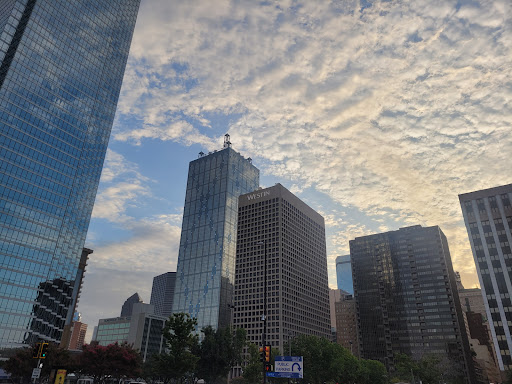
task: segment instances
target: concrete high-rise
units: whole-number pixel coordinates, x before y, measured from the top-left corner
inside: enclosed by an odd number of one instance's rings
[[[348,294],[348,292],[341,291],[342,293],[341,297],[335,303],[336,337],[336,342],[352,352],[351,353],[355,356],[359,357],[359,348],[357,326],[357,318],[356,303],[352,295]]]
[[[153,279],[152,291],[151,293],[150,304],[154,305],[154,311],[155,315],[163,316],[168,317],[172,314],[172,305],[174,297],[175,284],[176,276],[176,272],[169,272],[156,276]]]
[[[290,338],[300,334],[313,335],[330,338],[331,332],[329,310],[329,295],[324,218],[281,185],[277,185],[240,196],[238,206],[238,227],[234,311],[234,326],[247,329],[249,342],[261,344],[263,327],[262,316],[266,312],[266,343],[278,348],[283,353],[283,346]],[[266,272],[266,309],[265,306],[265,268]]]
[[[189,168],[177,269],[177,274],[173,304],[173,313],[182,312],[188,313],[198,321],[197,331],[206,326],[211,326],[215,329],[229,326],[233,291],[237,235],[238,207],[238,197],[242,194],[255,190],[259,185],[259,171],[252,163],[251,158],[245,158],[230,147],[229,135],[225,135],[224,149],[206,154],[200,152],[200,157],[190,163]]]
[[[114,117],[140,0],[101,0],[5,0],[0,2],[0,261],[0,307],[4,313],[0,317],[0,350],[24,346],[39,339],[60,342],[64,325],[71,323],[77,291],[75,281]],[[52,309],[37,300],[45,300],[45,293],[52,290],[53,285],[61,294],[47,303]],[[44,322],[33,322],[45,313],[50,313]]]
[[[360,353],[362,358],[379,360],[385,364],[390,371],[394,371],[394,358],[396,354],[403,353],[417,360],[428,354],[434,354],[440,357],[444,356],[451,364],[450,373],[474,383],[475,379],[467,335],[459,299],[456,280],[448,247],[447,239],[438,226],[422,227],[418,225],[384,233],[360,237],[350,241],[350,248],[359,331]]]
[[[336,259],[336,272],[338,289],[348,292],[348,294],[353,294],[354,292],[353,288],[352,273],[350,255],[343,256],[338,256]]]
[[[471,246],[486,309],[486,313],[495,347],[500,370],[512,370],[512,338],[511,334],[512,318],[512,304],[511,300],[512,292],[512,253],[511,249],[512,239],[512,184],[502,186],[459,195],[460,202]]]

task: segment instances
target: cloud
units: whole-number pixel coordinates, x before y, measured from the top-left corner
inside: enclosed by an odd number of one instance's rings
[[[362,228],[372,231],[397,228],[408,224],[439,225],[447,234],[457,269],[472,269],[457,197],[458,193],[509,183],[512,113],[510,106],[512,68],[510,64],[512,38],[510,28],[511,4],[506,1],[460,3],[455,1],[375,2],[362,10],[358,1],[285,2],[221,1],[170,2],[161,0],[142,5],[119,105],[120,119],[133,119],[136,124],[116,125],[114,139],[141,145],[146,139],[171,140],[186,145],[197,143],[210,150],[216,148],[228,127],[236,148],[254,159],[254,163],[266,174],[289,181],[297,193],[311,186],[337,203],[340,216],[347,206],[360,212],[367,220],[347,228],[335,242],[343,242],[357,235]],[[232,117],[227,128],[215,129],[214,116]],[[114,189],[110,195],[121,213],[124,204]],[[137,187],[130,194],[147,193]]]

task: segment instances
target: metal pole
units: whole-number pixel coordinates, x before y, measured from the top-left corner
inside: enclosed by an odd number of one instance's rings
[[[263,305],[263,325],[262,342],[262,346],[264,350],[265,355],[266,335],[267,313],[267,250],[266,241],[258,243],[264,245],[264,282]],[[266,363],[264,358],[263,361],[263,384],[266,384]]]

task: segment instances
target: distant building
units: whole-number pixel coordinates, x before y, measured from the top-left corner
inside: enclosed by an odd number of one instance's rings
[[[323,217],[290,192],[279,183],[274,186],[240,196],[238,206],[238,228],[236,262],[234,309],[234,326],[246,329],[248,333],[248,341],[261,345],[263,326],[262,317],[264,313],[265,273],[265,252],[267,264],[266,296],[267,322],[266,342],[283,353],[283,347],[290,337],[305,334],[330,338],[329,295],[324,221]]]
[[[176,276],[176,272],[168,272],[157,276],[153,278],[152,292],[151,293],[150,304],[154,305],[156,315],[168,317],[172,314],[172,307],[173,303],[175,286]]]
[[[453,367],[450,371],[474,384],[475,378],[466,330],[460,304],[456,282],[446,238],[438,226],[424,228],[418,225],[384,233],[360,237],[350,241],[350,246],[359,332],[360,353],[362,358],[379,360],[387,366],[390,371],[394,371],[394,356],[399,352],[418,360],[428,353],[446,357]]]
[[[139,303],[143,303],[143,301],[140,297],[138,293],[135,293],[126,300],[123,305],[121,311],[120,317],[126,317],[131,316],[133,307],[133,305]]]
[[[223,149],[205,154],[201,152],[199,158],[191,162],[189,167],[177,269],[177,275],[173,305],[173,313],[183,312],[198,320],[197,331],[207,326],[211,326],[215,329],[229,326],[231,318],[231,310],[228,305],[232,304],[236,249],[238,196],[254,190],[259,187],[259,170],[252,164],[252,160],[244,157],[231,148],[230,135],[226,135]]]
[[[473,352],[473,358],[475,365],[475,370],[481,383],[497,383],[502,381],[498,366],[496,353],[486,315],[486,310],[481,290],[477,288],[465,289],[461,281],[459,287],[459,295],[462,308],[469,337],[470,346]]]
[[[458,195],[471,246],[486,309],[486,318],[488,319],[499,367],[502,371],[512,369],[512,338],[511,334],[512,318],[512,281],[511,277],[512,267],[512,253],[511,249],[512,239],[512,184]]]
[[[72,324],[72,328],[70,342],[68,348],[68,349],[75,350],[80,350],[82,347],[84,343],[88,325],[84,323],[78,322],[73,322]]]
[[[339,300],[336,301],[334,310],[336,323],[336,342],[350,351],[354,356],[359,357],[359,346],[358,337],[357,318],[356,303],[352,295],[351,295],[346,292],[341,291],[342,293]]]
[[[100,319],[97,328],[97,333],[95,340],[101,345],[108,345],[116,342],[121,343],[126,342],[139,351],[144,362],[154,354],[161,353],[165,347],[162,331],[165,325],[166,317],[160,316],[154,314],[154,307],[150,304],[138,303],[134,303],[132,307],[132,316],[104,319]]]
[[[340,256],[336,258],[336,272],[338,289],[345,291],[352,295],[354,294],[352,275],[352,269],[351,265],[350,254],[345,256]]]
[[[344,292],[339,289],[329,289],[329,300],[330,318],[332,341],[336,341],[336,320],[335,303],[341,300],[342,294],[346,294]]]

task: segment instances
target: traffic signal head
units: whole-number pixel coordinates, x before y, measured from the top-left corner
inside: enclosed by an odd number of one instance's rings
[[[265,361],[265,357],[264,348],[262,347],[259,348],[260,356],[260,360],[261,362]]]
[[[42,359],[46,358],[48,352],[48,348],[49,344],[47,342],[43,342],[41,346],[41,350],[40,357]]]
[[[265,370],[266,372],[270,372],[272,371],[272,367],[271,364],[265,364]]]
[[[32,358],[39,358],[41,346],[41,343],[36,343],[33,348]]]
[[[265,362],[269,363],[270,362],[271,354],[271,347],[270,345],[266,345],[264,348],[264,356]]]

